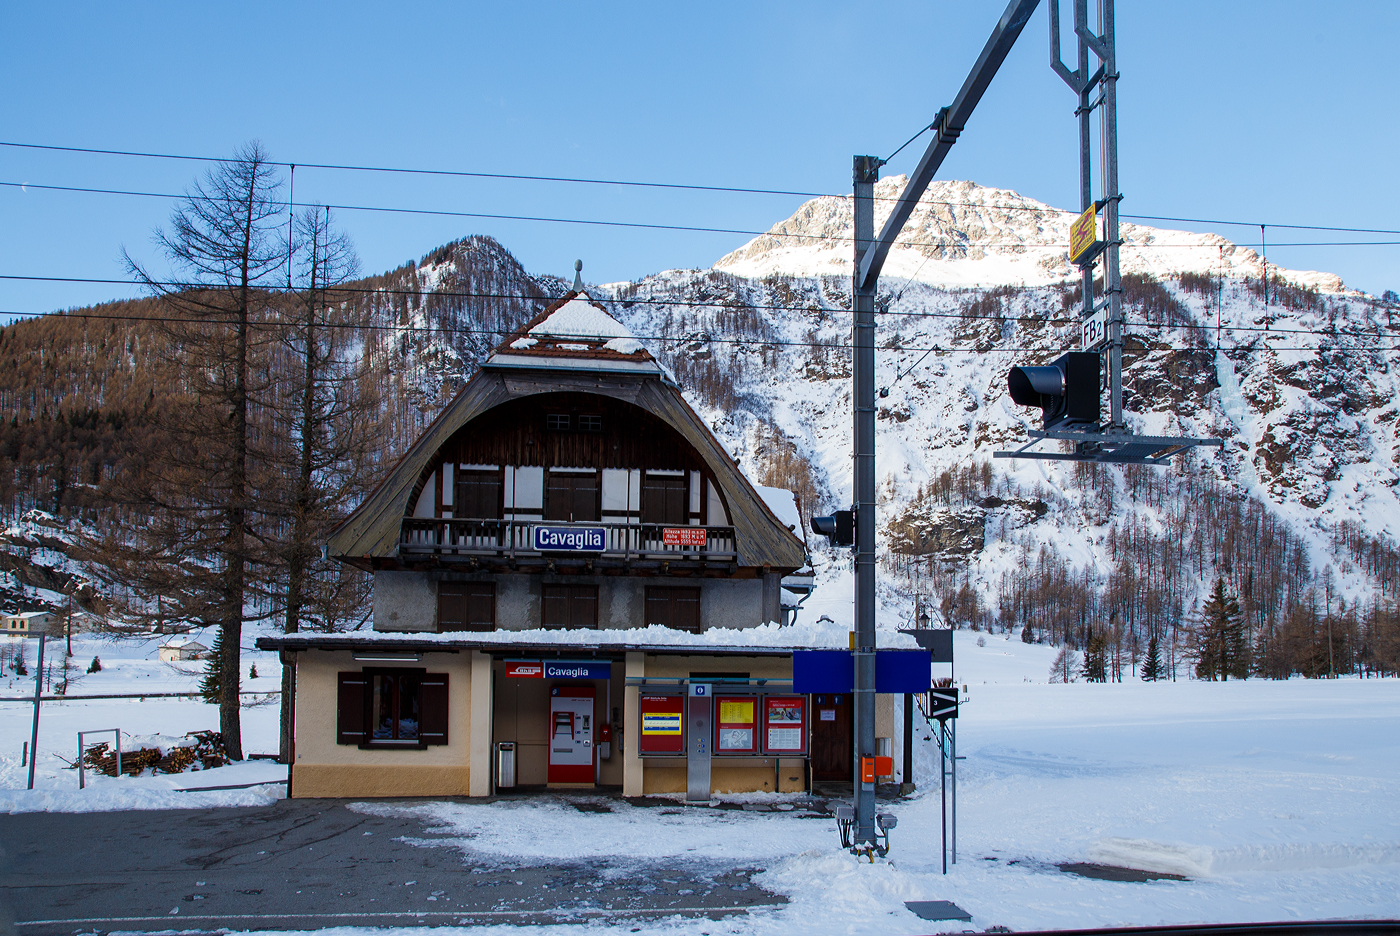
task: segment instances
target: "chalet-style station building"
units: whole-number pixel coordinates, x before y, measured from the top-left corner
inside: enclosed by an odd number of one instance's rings
[[[629,794],[804,790],[816,772],[851,777],[849,700],[799,695],[792,691],[792,648],[743,645],[733,631],[783,621],[784,598],[812,580],[792,494],[753,486],[684,398],[664,367],[578,285],[501,344],[368,499],[331,535],[327,550],[339,561],[373,573],[373,632],[355,634],[297,634],[258,640],[294,670],[291,797],[487,795],[514,788],[612,786]]]

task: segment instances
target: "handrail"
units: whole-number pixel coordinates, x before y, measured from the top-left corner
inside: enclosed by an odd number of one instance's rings
[[[533,548],[532,529],[538,526],[603,528],[605,532],[604,548],[595,554],[609,557],[640,558],[655,556],[665,558],[737,558],[734,527],[728,526],[688,527],[682,524],[626,523],[561,523],[530,519],[409,518],[403,520],[399,543],[400,552],[451,553],[466,555],[547,555]],[[665,529],[704,530],[705,545],[687,545],[665,542]]]

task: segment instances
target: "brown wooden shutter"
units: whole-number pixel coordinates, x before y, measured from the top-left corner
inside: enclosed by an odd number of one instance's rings
[[[597,628],[598,593],[597,586],[564,585],[542,585],[542,626],[546,628]]]
[[[642,488],[642,522],[649,523],[683,525],[686,521],[687,491],[686,478],[682,476],[648,474],[644,476]]]
[[[598,586],[573,586],[571,617],[571,626],[577,628],[587,628],[596,629],[598,622]]]
[[[444,745],[448,743],[448,729],[449,675],[429,673],[422,677],[420,684],[420,721],[419,740],[426,745]]]
[[[701,631],[700,608],[700,589],[693,587],[675,587],[653,586],[646,589],[645,597],[646,625],[659,624],[667,627],[697,632]]]
[[[673,622],[672,627],[698,633],[701,629],[700,602],[700,588],[675,588],[673,600]]]
[[[369,742],[368,719],[368,708],[370,688],[370,678],[361,672],[339,672],[338,677],[338,689],[337,744],[362,744]]]
[[[465,604],[466,610],[465,629],[476,631],[494,631],[496,622],[496,585],[491,582],[472,582],[465,585]]]
[[[440,632],[466,630],[468,621],[467,612],[469,603],[466,596],[465,583],[457,582],[439,581],[438,586],[438,628]]]
[[[459,518],[480,519],[500,519],[502,515],[502,475],[500,471],[459,471],[457,477],[457,496],[455,516]]]

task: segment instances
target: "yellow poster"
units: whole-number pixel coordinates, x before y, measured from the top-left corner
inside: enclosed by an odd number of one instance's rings
[[[724,724],[748,724],[754,722],[754,702],[750,700],[727,700],[720,703],[719,723]]]

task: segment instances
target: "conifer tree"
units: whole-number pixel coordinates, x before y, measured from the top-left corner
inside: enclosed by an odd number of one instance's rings
[[[1248,649],[1243,627],[1243,621],[1237,599],[1226,592],[1223,577],[1217,577],[1210,597],[1202,608],[1202,620],[1195,638],[1194,654],[1196,659],[1196,674],[1198,678],[1210,680],[1227,680],[1231,675],[1241,678],[1248,675]]]
[[[1090,636],[1086,650],[1081,673],[1086,681],[1102,683],[1107,681],[1106,656],[1106,638],[1101,634],[1095,633]]]
[[[1156,681],[1162,677],[1162,671],[1161,656],[1158,636],[1155,629],[1150,636],[1146,655],[1142,664],[1141,677],[1144,681]]]
[[[259,595],[260,578],[269,566],[261,528],[267,467],[262,447],[273,443],[256,426],[257,412],[273,378],[267,359],[271,335],[270,294],[287,262],[277,170],[259,143],[248,144],[193,184],[155,240],[171,270],[158,275],[127,254],[128,269],[159,303],[168,351],[164,364],[177,391],[168,402],[161,434],[141,453],[146,471],[127,475],[123,500],[144,509],[144,516],[130,514],[131,528],[114,530],[103,545],[114,573],[148,606],[161,600],[167,617],[217,629],[215,651],[200,691],[219,695],[221,737],[231,759],[242,760],[239,690],[242,628]]]

